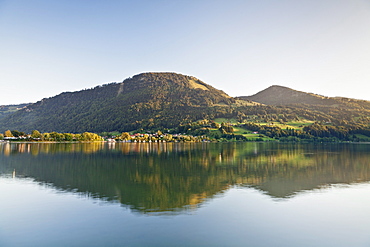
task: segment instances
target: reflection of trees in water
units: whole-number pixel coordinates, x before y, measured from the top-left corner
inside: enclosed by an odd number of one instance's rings
[[[104,142],[80,143],[40,143],[34,142],[36,143],[30,143],[3,143],[0,147],[0,153],[6,156],[19,154],[22,153],[28,153],[36,156],[40,154],[51,154],[64,152],[65,153],[79,152],[86,153],[94,153],[104,148]]]
[[[310,190],[330,183],[350,183],[360,181],[368,181],[370,177],[368,145],[289,145],[262,143],[240,143],[218,144],[196,143],[152,143],[112,144],[92,143],[89,144],[7,144],[0,146],[0,169],[10,172],[16,169],[18,174],[32,177],[39,181],[49,183],[64,190],[72,190],[109,201],[119,201],[137,211],[144,212],[156,212],[177,210],[197,206],[203,201],[233,185],[250,186],[260,189],[274,197],[286,197],[303,190]]]

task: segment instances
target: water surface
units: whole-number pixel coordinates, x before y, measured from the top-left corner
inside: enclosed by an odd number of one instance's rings
[[[105,143],[65,144],[16,144],[2,143],[0,147],[0,246],[370,246],[370,238],[368,232],[370,224],[370,145],[350,144],[309,145],[266,143],[225,143],[221,144],[203,143],[124,143],[109,144]]]

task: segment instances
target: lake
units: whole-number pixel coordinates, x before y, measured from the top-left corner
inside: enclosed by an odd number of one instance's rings
[[[181,246],[347,246],[370,246],[370,144],[294,144],[262,143],[56,143],[0,143],[0,246]]]

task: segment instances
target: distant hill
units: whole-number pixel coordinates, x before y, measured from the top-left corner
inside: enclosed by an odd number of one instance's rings
[[[44,99],[28,106],[0,120],[0,132],[9,129],[17,129],[28,132],[35,129],[45,132],[55,131],[62,132],[79,132],[90,131],[94,132],[105,131],[128,131],[142,128],[149,129],[155,127],[171,127],[176,126],[183,122],[207,118],[214,118],[221,114],[232,112],[231,105],[237,103],[235,99],[194,77],[172,73],[143,73],[127,79],[120,83],[114,83],[76,92],[65,92],[51,98]]]
[[[299,104],[317,104],[332,105],[338,102],[334,99],[314,94],[299,91],[291,89],[290,88],[276,85],[273,85],[268,88],[257,93],[251,96],[245,96],[239,97],[245,100],[250,100],[261,103],[269,105],[278,105]]]
[[[302,92],[286,87],[274,85],[251,96],[244,96],[238,97],[239,99],[257,102],[267,106],[275,107],[272,109],[279,109],[279,112],[293,113],[296,115],[296,119],[305,119],[317,121],[322,121],[334,124],[340,126],[344,126],[358,128],[368,128],[370,121],[370,101],[360,100],[341,97],[328,97],[311,93]],[[288,117],[288,120],[292,119]]]
[[[251,96],[244,96],[238,97],[244,100],[248,100],[268,105],[282,106],[295,105],[316,105],[336,107],[353,108],[361,108],[365,107],[370,108],[370,101],[352,99],[348,98],[340,97],[328,97],[311,93],[302,92],[286,87],[275,85],[268,88],[257,93]]]

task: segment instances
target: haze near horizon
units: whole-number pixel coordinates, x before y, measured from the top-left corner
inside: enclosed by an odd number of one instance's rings
[[[46,1],[4,1],[0,2],[0,86],[1,92],[0,105],[33,102],[68,91],[75,91],[111,82],[119,82],[141,72],[173,72],[194,76],[232,96],[252,95],[272,85],[279,85],[306,92],[310,92],[327,96],[339,96],[369,100],[370,74],[368,68],[370,64],[370,2],[363,0],[287,1],[238,1],[205,0],[195,1]]]

